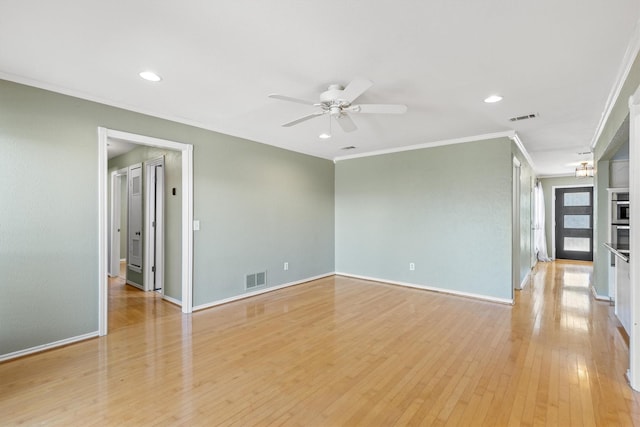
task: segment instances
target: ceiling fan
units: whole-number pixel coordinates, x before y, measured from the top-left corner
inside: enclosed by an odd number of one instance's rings
[[[349,115],[352,113],[363,114],[404,114],[407,110],[407,106],[398,104],[352,104],[355,100],[374,84],[368,79],[355,79],[349,83],[346,87],[338,84],[333,84],[329,85],[328,90],[320,94],[320,102],[315,102],[277,94],[273,94],[267,95],[271,98],[308,105],[319,107],[321,110],[301,117],[292,121],[283,124],[282,127],[290,127],[319,116],[328,115],[335,118],[342,129],[346,132],[351,132],[357,129],[355,124]]]

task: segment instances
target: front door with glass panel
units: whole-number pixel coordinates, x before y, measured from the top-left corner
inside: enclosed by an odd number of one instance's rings
[[[562,259],[593,261],[593,187],[579,187],[577,188],[559,188],[555,190],[555,236],[556,258]]]

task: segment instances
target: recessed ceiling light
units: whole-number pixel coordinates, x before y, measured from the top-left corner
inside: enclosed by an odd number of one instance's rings
[[[495,103],[501,101],[503,98],[501,96],[497,95],[492,95],[484,99],[484,102],[487,103]]]
[[[322,139],[327,139],[331,138],[331,135],[326,133],[323,133],[319,135],[319,138]]]
[[[160,76],[155,73],[151,71],[144,71],[139,73],[140,77],[148,81],[154,82],[158,82],[162,80]]]

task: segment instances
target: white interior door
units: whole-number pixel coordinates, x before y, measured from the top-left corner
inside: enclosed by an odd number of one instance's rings
[[[154,242],[155,251],[153,271],[154,275],[154,290],[164,293],[164,288],[163,284],[164,280],[164,201],[164,165],[155,165],[155,219],[153,220],[155,237]]]
[[[136,272],[141,273],[143,264],[142,255],[142,224],[143,220],[142,215],[142,164],[138,163],[129,167],[128,174],[128,228],[128,245],[127,264],[129,269]]]
[[[120,214],[120,195],[119,180],[117,176],[117,172],[113,171],[110,176],[111,180],[110,182],[111,188],[110,211],[109,244],[109,261],[108,265],[109,269],[108,273],[110,277],[114,277],[118,276],[119,272],[120,246]]]
[[[164,267],[164,155],[162,157],[145,162],[145,207],[145,230],[147,230],[145,235],[144,289],[148,291],[153,290],[163,293]]]

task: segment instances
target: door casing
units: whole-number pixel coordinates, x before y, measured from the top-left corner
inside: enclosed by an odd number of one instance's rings
[[[182,164],[182,208],[181,243],[182,251],[181,268],[182,272],[181,283],[181,306],[183,313],[191,313],[193,309],[193,158],[193,149],[192,145],[109,129],[102,127],[98,127],[98,250],[98,288],[99,286],[98,301],[99,310],[98,317],[99,335],[106,335],[108,331],[108,282],[107,278],[108,264],[108,202],[107,198],[108,164],[107,143],[110,138],[119,139],[139,144],[180,151]]]
[[[521,289],[522,285],[520,279],[520,254],[521,232],[520,228],[521,222],[520,216],[521,212],[520,200],[521,196],[521,163],[514,155],[513,159],[512,180],[512,285],[512,300],[514,289]]]

